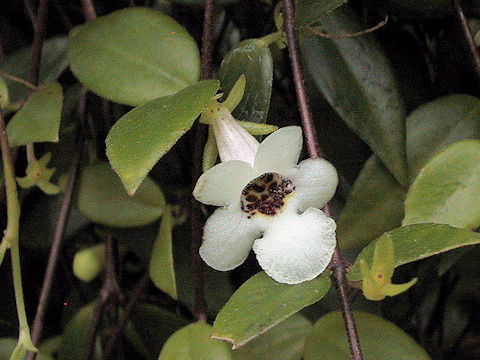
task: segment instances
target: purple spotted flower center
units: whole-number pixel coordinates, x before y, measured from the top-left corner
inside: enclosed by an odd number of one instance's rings
[[[241,209],[248,214],[249,218],[258,213],[270,216],[273,216],[279,213],[285,203],[286,196],[293,192],[295,188],[290,180],[285,179],[280,175],[276,173],[266,173],[250,181],[244,188],[241,197]]]

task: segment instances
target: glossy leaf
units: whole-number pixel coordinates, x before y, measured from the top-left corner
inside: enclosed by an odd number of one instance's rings
[[[404,225],[427,222],[442,223],[461,228],[474,229],[480,225],[480,204],[479,200],[480,192],[480,140],[464,140],[451,145],[435,156],[427,163],[408,191],[405,206],[405,217],[403,221]]]
[[[162,192],[159,186],[151,179],[147,178],[134,196],[130,196],[125,192],[120,180],[111,169],[108,163],[99,163],[86,167],[82,172],[79,183],[77,206],[80,212],[92,221],[109,226],[118,227],[125,227],[140,226],[151,222],[159,218],[163,213],[165,206],[165,200]]]
[[[197,81],[200,73],[200,60],[198,48],[195,41],[184,28],[171,18],[160,12],[145,8],[128,8],[116,11],[74,28],[69,35],[68,55],[72,72],[90,90],[107,99],[123,104],[138,105],[162,96],[170,95]]]
[[[310,37],[303,43],[302,52],[305,63],[316,85],[331,105],[342,118],[347,125],[351,128],[365,141],[402,185],[407,185],[407,173],[405,151],[405,111],[402,98],[396,78],[387,58],[372,34],[368,34],[356,37],[340,39],[330,39],[318,37]],[[326,32],[334,34],[353,33],[365,29],[347,8],[339,8],[320,21]]]
[[[312,326],[311,322],[299,314],[295,314],[271,329],[264,334],[260,336],[238,349],[233,351],[233,360],[301,360],[306,339],[312,330]]]
[[[43,42],[38,86],[42,86],[56,80],[63,71],[67,68],[68,64],[66,53],[67,51],[67,37],[56,37],[48,39]],[[0,70],[25,80],[29,79],[29,69],[32,57],[32,48],[28,46],[7,55],[0,61]],[[28,90],[26,86],[14,81],[6,79],[8,85],[10,97],[10,101],[14,103],[26,96]]]
[[[296,6],[295,17],[295,25],[298,27],[306,26],[314,23],[320,19],[324,16],[337,8],[348,1],[344,0],[299,0]]]
[[[313,280],[294,285],[290,285],[279,283],[267,276],[264,272],[260,272],[249,279],[238,289],[219,313],[214,323],[213,337],[231,342],[235,350],[263,333],[303,308],[320,300],[327,292],[330,287],[330,281],[327,276],[321,275]]]
[[[170,207],[168,205],[163,214],[158,235],[154,244],[150,259],[149,270],[150,277],[154,284],[161,290],[165,292],[173,298],[177,300],[177,293],[175,275],[172,248],[172,241],[173,221]]]
[[[189,325],[175,332],[166,342],[157,360],[233,360],[231,351],[228,345],[221,341],[209,338],[212,332],[212,327],[204,322],[200,321]]]
[[[140,184],[154,165],[178,140],[192,125],[195,119],[203,109],[205,105],[217,91],[219,85],[217,80],[206,80],[191,86],[171,96],[159,98],[138,107],[124,115],[111,129],[106,139],[107,155],[114,170],[120,177],[129,194],[134,194]]]
[[[221,64],[219,71],[219,79],[223,91],[228,94],[241,75],[245,75],[246,83],[245,91],[242,100],[232,113],[236,119],[262,123],[266,121],[270,104],[273,78],[273,60],[267,43],[259,39],[249,39],[243,41],[237,45],[226,55]]]
[[[378,316],[364,312],[356,311],[354,315],[360,341],[364,358],[371,360],[397,360],[401,359],[416,360],[430,360],[428,354],[407,334],[401,329],[394,324]],[[312,333],[308,338],[305,346],[304,357],[305,360],[351,360],[351,354],[345,331],[344,321],[341,312],[336,311],[328,314],[319,319],[315,325]]]
[[[19,146],[34,142],[59,142],[59,131],[63,100],[62,88],[59,84],[54,82],[36,90],[29,98],[25,104],[13,117],[7,125],[7,130],[10,146]]]
[[[358,256],[348,273],[348,278],[353,281],[358,281],[362,279],[360,264],[362,258],[371,268],[373,261],[375,245],[379,240],[386,236],[391,236],[394,247],[395,261],[395,267],[448,251],[457,248],[480,243],[480,234],[466,230],[451,227],[447,225],[426,223],[428,224],[417,224],[400,227],[382,235],[380,238],[366,246]]]
[[[407,138],[406,143],[406,150],[410,180],[413,181],[421,169],[433,155],[452,143],[466,139],[480,139],[480,99],[469,95],[456,95],[442,97],[421,106],[407,116],[406,129]]]
[[[364,246],[385,232],[400,226],[404,213],[404,200],[406,191],[396,180],[376,156],[374,154],[365,164],[351,191],[347,202],[340,214],[337,223],[337,235],[340,247],[345,249]]]
[[[134,326],[140,336],[151,354],[155,354],[155,359],[161,351],[163,345],[174,332],[187,325],[188,321],[179,314],[175,314],[160,307],[151,304],[143,303],[138,303],[132,313],[131,318]]]
[[[94,302],[87,305],[80,309],[68,323],[65,327],[62,338],[62,342],[59,350],[58,359],[61,360],[83,360],[85,355],[85,344],[87,344],[94,313],[97,307],[97,303]],[[94,359],[99,359],[97,351],[94,351],[97,353]]]

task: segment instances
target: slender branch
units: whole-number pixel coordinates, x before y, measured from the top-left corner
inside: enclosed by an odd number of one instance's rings
[[[454,4],[457,12],[464,35],[466,39],[472,55],[476,72],[480,78],[480,58],[477,47],[474,40],[471,32],[461,4],[461,0],[454,0]]]
[[[0,75],[6,78],[19,83],[26,86],[27,87],[34,90],[38,88],[34,85],[20,78],[9,74],[1,70],[0,71]]]
[[[38,344],[42,334],[44,320],[49,301],[54,278],[57,265],[62,246],[62,242],[64,233],[69,216],[72,203],[72,197],[78,169],[80,162],[83,145],[83,127],[85,115],[85,109],[86,97],[84,94],[79,102],[78,107],[77,136],[75,149],[68,175],[68,182],[56,227],[55,233],[53,238],[52,245],[42,286],[38,305],[32,329],[32,340],[34,344]],[[35,353],[30,352],[26,360],[31,360],[35,359]]]
[[[199,254],[199,249],[201,245],[204,220],[200,204],[192,195],[191,200],[191,215],[192,249],[194,272],[194,282],[195,292],[194,315],[199,320],[207,320],[207,305],[204,294],[203,262]],[[206,0],[203,27],[201,64],[201,78],[206,79],[210,78],[212,73],[211,64],[212,64],[213,30],[212,24],[214,4],[214,0]],[[193,163],[192,184],[196,184],[202,172],[202,159],[203,149],[206,139],[206,128],[198,123],[195,128],[195,138],[193,154]]]
[[[283,0],[285,30],[288,41],[288,47],[298,103],[309,154],[311,158],[316,158],[320,156],[321,152],[316,140],[316,135],[308,103],[301,65],[299,57],[299,46],[297,33],[294,27],[294,7],[293,0]],[[345,272],[345,266],[341,257],[338,245],[335,249],[333,257],[333,273],[338,294],[352,356],[353,360],[362,360],[363,358],[353,315],[348,298],[346,287],[347,282]],[[328,204],[324,209],[327,216],[331,216],[330,206]]]
[[[30,66],[29,83],[37,87],[38,83],[39,72],[41,61],[41,56],[43,44],[43,38],[44,26],[47,19],[48,9],[48,0],[40,0],[38,6],[37,14],[35,18],[34,27],[34,31],[32,47],[32,58]]]
[[[87,20],[85,21],[90,21],[96,18],[97,17],[96,13],[92,0],[82,0],[82,5],[85,19]]]
[[[308,30],[312,32],[312,33],[321,37],[332,39],[340,39],[351,38],[361,36],[375,31],[386,25],[388,21],[388,15],[387,15],[384,20],[383,20],[376,25],[370,28],[360,31],[354,33],[338,34],[331,34],[325,33],[315,28],[311,27],[307,27]]]
[[[66,12],[61,5],[58,0],[52,0],[52,3],[59,16],[64,24],[64,25],[68,32],[73,26],[73,24]]]

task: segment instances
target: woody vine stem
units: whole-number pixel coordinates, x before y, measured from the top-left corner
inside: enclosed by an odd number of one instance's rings
[[[306,141],[308,151],[310,158],[318,158],[321,154],[317,141],[307,97],[299,55],[298,37],[294,25],[294,16],[295,12],[294,7],[293,0],[283,0],[284,28],[288,42],[288,48],[299,109]],[[348,298],[346,290],[346,282],[345,267],[338,246],[336,246],[332,261],[333,274],[339,298],[351,352],[353,360],[363,360],[363,357],[353,315]],[[328,203],[324,209],[326,215],[331,216],[331,211]]]

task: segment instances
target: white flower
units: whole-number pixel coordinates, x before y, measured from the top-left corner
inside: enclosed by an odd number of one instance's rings
[[[243,160],[232,160],[232,156],[224,155],[233,152],[222,141],[221,126],[228,126],[230,120],[236,121],[231,116],[218,120],[219,124],[211,123],[214,127],[221,160],[228,159],[205,172],[198,181],[193,193],[196,199],[204,204],[220,206],[209,218],[205,225],[202,245],[200,249],[200,256],[212,268],[223,271],[231,270],[244,262],[252,248],[256,254],[259,264],[270,277],[281,283],[294,284],[313,279],[325,270],[330,261],[336,244],[335,235],[336,223],[320,210],[334,194],[338,181],[336,170],[328,161],[321,159],[310,159],[297,163],[302,146],[302,129],[296,126],[284,127],[271,134],[260,144],[252,142],[253,137],[247,133],[249,145],[245,153],[236,156]],[[229,127],[230,131],[236,132],[241,130]],[[247,137],[244,133],[241,137]]]

